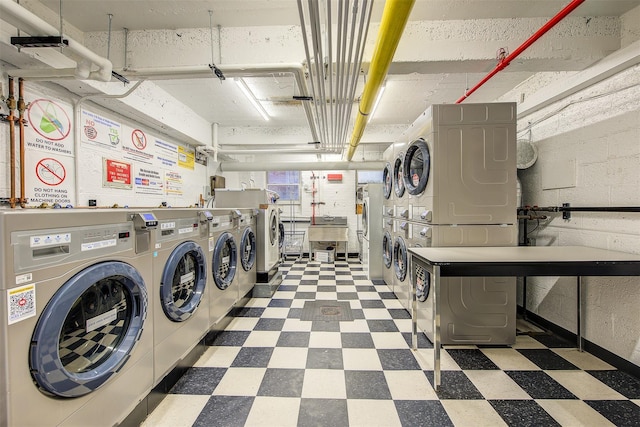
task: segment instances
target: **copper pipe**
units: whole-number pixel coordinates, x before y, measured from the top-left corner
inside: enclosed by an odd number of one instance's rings
[[[10,181],[10,190],[11,192],[9,201],[11,208],[15,208],[16,202],[16,197],[15,199],[16,191],[15,168],[16,161],[15,156],[15,126],[14,128],[15,120],[14,111],[16,107],[16,101],[14,95],[14,89],[13,78],[9,76],[9,95],[6,101],[6,104],[9,110],[9,114],[7,118],[10,128],[10,172],[11,176]]]
[[[23,79],[19,77],[18,92],[18,99],[17,108],[19,112],[19,144],[20,184],[20,196],[19,203],[22,208],[26,207],[27,200],[25,196],[26,192],[25,185],[25,124],[24,115],[26,108],[23,92]]]

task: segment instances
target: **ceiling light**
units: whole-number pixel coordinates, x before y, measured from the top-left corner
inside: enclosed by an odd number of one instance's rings
[[[383,82],[383,83],[380,87],[373,107],[371,111],[368,116],[367,123],[370,122],[375,113],[380,102],[386,87],[386,82]]]
[[[270,118],[262,105],[251,91],[245,82],[242,78],[236,78],[235,81],[238,86],[257,111],[258,111],[265,121],[269,121]]]

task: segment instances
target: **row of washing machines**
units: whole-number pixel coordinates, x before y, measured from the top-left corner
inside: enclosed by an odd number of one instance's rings
[[[94,210],[65,209],[61,210],[0,210],[0,243],[2,250],[0,261],[0,341],[0,426],[81,425],[114,425],[120,423],[149,393],[251,289],[255,283],[258,258],[256,228],[258,209],[100,209]]]
[[[516,177],[516,106],[512,103],[478,104],[433,105],[424,112],[405,133],[403,142],[391,145],[383,155],[387,163],[383,173],[383,196],[381,214],[383,234],[382,238],[383,278],[406,309],[411,311],[412,291],[416,294],[418,327],[432,340],[433,336],[433,305],[429,273],[423,268],[418,268],[412,284],[409,270],[407,249],[414,247],[489,246],[517,246]],[[511,344],[515,342],[516,294],[515,278],[474,278],[442,278],[441,325],[443,344]]]

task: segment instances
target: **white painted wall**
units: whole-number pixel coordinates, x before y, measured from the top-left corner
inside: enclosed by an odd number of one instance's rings
[[[640,66],[636,65],[518,120],[519,137],[531,138],[539,151],[538,161],[532,168],[518,173],[523,185],[523,203],[527,205],[558,206],[567,202],[574,206],[640,206],[640,79]],[[583,335],[586,339],[640,366],[640,325],[638,314],[640,303],[640,277],[586,277],[583,281],[585,286]],[[550,220],[542,223],[529,237],[536,238],[536,245],[582,245],[640,254],[640,213],[583,213],[575,212],[567,222],[558,214],[550,214]],[[575,278],[528,278],[527,309],[554,323],[574,332],[576,331],[576,303]],[[550,175],[557,181],[576,182],[566,188],[543,188]],[[520,93],[542,91],[539,78],[529,82],[531,86],[519,88]],[[560,86],[570,86],[576,76],[570,75],[556,82]],[[516,101],[518,93],[511,93],[510,98]]]

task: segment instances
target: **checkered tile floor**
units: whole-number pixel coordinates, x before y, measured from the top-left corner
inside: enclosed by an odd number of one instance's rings
[[[508,347],[448,346],[442,354],[442,387],[437,394],[432,387],[432,345],[421,335],[417,353],[410,349],[411,318],[385,285],[371,284],[357,262],[328,264],[302,261],[283,264],[284,281],[272,299],[253,298],[246,307],[235,311],[234,318],[192,369],[187,372],[145,422],[144,426],[445,426],[497,426],[502,425],[525,426],[636,426],[640,425],[640,380],[617,370],[590,354],[578,352],[571,344],[547,334],[519,334],[515,345]],[[301,321],[300,316],[305,300],[350,301],[354,321]]]

